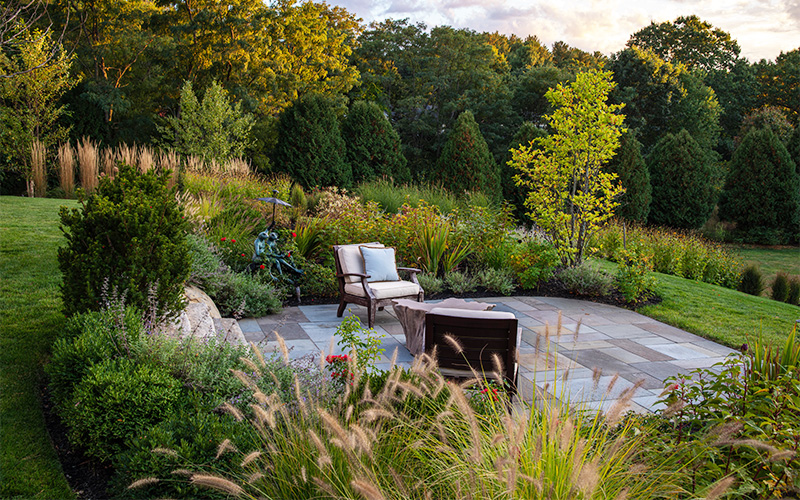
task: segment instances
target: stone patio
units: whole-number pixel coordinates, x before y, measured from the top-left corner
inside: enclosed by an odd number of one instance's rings
[[[522,333],[519,349],[519,396],[527,400],[532,400],[534,384],[554,397],[574,403],[581,400],[587,408],[602,409],[610,407],[625,390],[635,390],[630,409],[641,412],[654,410],[666,377],[689,372],[696,368],[708,368],[724,359],[733,350],[629,310],[607,305],[565,298],[535,297],[490,297],[476,300],[496,304],[495,310],[511,312],[518,318]],[[260,345],[265,352],[277,351],[276,333],[280,334],[286,342],[292,359],[307,355],[340,354],[335,333],[343,318],[336,318],[338,304],[286,307],[281,314],[258,318],[240,319],[239,324],[246,339]],[[385,352],[377,367],[387,369],[393,354],[397,350],[397,364],[408,367],[414,359],[406,348],[402,327],[390,307],[377,313],[374,330],[384,335],[382,346]],[[355,314],[366,324],[366,308],[351,304],[349,314]],[[561,330],[556,332],[560,320]]]

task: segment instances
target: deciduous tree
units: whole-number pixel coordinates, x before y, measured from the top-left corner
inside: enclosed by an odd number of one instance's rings
[[[619,203],[615,200],[623,191],[615,174],[603,171],[602,167],[614,154],[619,145],[619,138],[623,131],[624,116],[617,112],[624,106],[608,104],[608,94],[614,87],[610,73],[593,70],[578,74],[576,81],[567,86],[561,85],[547,93],[547,98],[557,110],[547,117],[554,134],[536,140],[532,145],[513,150],[510,165],[519,170],[516,180],[517,184],[530,189],[526,202],[529,214],[534,223],[544,230],[556,249],[564,265],[573,266],[581,263],[585,247],[593,232],[613,215],[613,210]]]

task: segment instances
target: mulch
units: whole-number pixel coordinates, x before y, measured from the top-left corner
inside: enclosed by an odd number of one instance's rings
[[[47,388],[43,387],[41,396],[45,421],[51,440],[56,451],[69,484],[80,500],[101,500],[113,498],[106,489],[114,473],[111,466],[99,464],[86,457],[83,453],[70,445],[67,436],[67,431],[53,407]],[[558,279],[551,279],[534,290],[517,289],[510,296],[537,296],[571,298],[606,304],[634,310],[640,307],[661,302],[661,297],[652,296],[634,304],[628,304],[616,289],[610,295],[601,297],[573,294]],[[338,304],[338,297],[302,296],[299,302],[295,298],[285,301],[284,306],[330,304]],[[497,296],[497,292],[491,292],[483,288],[479,288],[474,292],[463,294],[443,293],[426,295],[427,300],[443,299],[448,297],[471,298],[480,298]]]

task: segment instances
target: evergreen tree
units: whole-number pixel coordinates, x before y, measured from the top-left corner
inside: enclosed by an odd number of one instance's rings
[[[791,157],[795,164],[797,173],[800,174],[800,124],[795,129],[787,144],[787,149]]]
[[[234,158],[241,157],[249,143],[249,135],[255,121],[251,114],[242,112],[241,102],[231,106],[228,96],[220,84],[215,81],[206,90],[202,101],[198,101],[190,82],[186,81],[181,91],[179,116],[166,118],[166,126],[157,127],[163,136],[162,144],[184,155],[192,155],[201,157],[205,160],[223,163]]]
[[[717,200],[717,171],[711,160],[710,152],[702,148],[685,129],[676,134],[667,134],[655,145],[648,162],[652,187],[652,199],[649,219],[651,223],[680,228],[698,228],[709,219]]]
[[[800,230],[800,177],[788,152],[778,137],[768,128],[752,129],[745,137],[733,157],[720,204],[720,218],[735,222],[737,229],[749,242],[771,244],[796,241]]]
[[[652,197],[652,191],[649,171],[641,154],[641,143],[630,133],[626,133],[621,136],[620,143],[620,148],[617,153],[609,162],[606,169],[618,175],[621,185],[625,188],[625,192],[620,199],[620,207],[616,210],[617,215],[627,220],[645,223],[649,214]]]
[[[298,100],[281,115],[278,124],[278,141],[274,154],[274,170],[286,172],[305,188],[317,186],[328,186],[349,187],[352,183],[352,169],[345,159],[345,144],[342,138],[334,100],[321,94],[313,93]]]
[[[500,166],[501,178],[501,183],[504,200],[515,206],[515,216],[521,219],[527,218],[524,205],[528,192],[523,186],[518,187],[513,177],[518,173],[516,169],[511,166],[511,150],[518,149],[525,147],[537,147],[534,142],[537,139],[542,138],[548,135],[545,128],[537,126],[534,122],[526,121],[520,127],[509,145],[509,149],[508,160],[505,164]]]
[[[492,198],[499,199],[501,195],[498,171],[497,166],[482,135],[471,111],[464,111],[459,116],[444,146],[441,154],[432,173],[432,179],[442,182],[442,186],[454,192],[473,191],[480,191]]]
[[[345,119],[342,124],[342,136],[346,144],[346,158],[352,169],[354,183],[371,180],[377,177],[391,177],[395,182],[402,183],[411,181],[406,159],[401,152],[400,138],[378,105],[373,102],[356,101],[351,106]]]

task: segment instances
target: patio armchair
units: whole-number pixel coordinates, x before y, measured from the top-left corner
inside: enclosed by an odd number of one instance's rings
[[[471,378],[474,371],[486,378],[495,378],[498,374],[502,380],[497,380],[507,388],[510,397],[516,394],[516,386],[518,366],[516,358],[520,332],[518,321],[513,313],[500,311],[483,311],[449,308],[435,308],[426,314],[425,339],[425,352],[432,355],[435,353],[439,366],[445,376],[457,378]],[[457,352],[452,343],[443,338],[449,334],[461,345],[461,352]],[[496,366],[492,359],[496,353],[502,364],[502,373],[496,374]]]
[[[339,287],[340,303],[336,316],[341,318],[348,303],[362,305],[368,309],[368,327],[373,328],[377,310],[382,310],[385,306],[392,305],[393,299],[411,299],[420,302],[424,301],[424,292],[418,281],[417,274],[421,270],[414,268],[396,267],[394,249],[375,242],[362,244],[340,245],[333,245],[337,279]],[[398,271],[402,271],[410,274],[410,280],[401,280]]]

